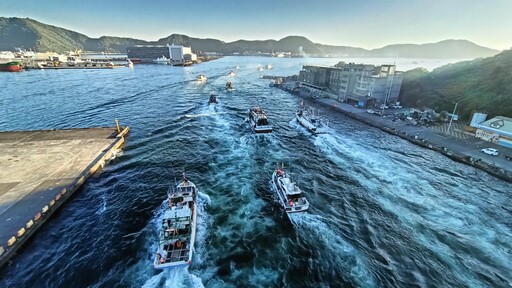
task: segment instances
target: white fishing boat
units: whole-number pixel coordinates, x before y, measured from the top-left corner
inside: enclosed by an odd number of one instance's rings
[[[265,67],[269,70],[273,69],[273,66],[270,64],[269,64]]]
[[[169,60],[170,59],[166,58],[163,54],[162,57],[159,57],[153,61],[154,63],[159,64],[165,65],[169,64]]]
[[[249,116],[248,114],[250,124],[252,129],[257,133],[270,133],[273,131],[273,127],[268,123],[267,115],[266,114],[262,109],[261,107],[257,106],[250,109],[249,110]]]
[[[236,75],[237,74],[233,71],[231,71],[228,73],[229,74],[227,75],[232,77]]]
[[[263,71],[263,69],[262,65],[258,65],[257,68],[258,71]]]
[[[296,183],[292,181],[289,175],[284,171],[284,167],[275,169],[272,175],[271,185],[274,192],[278,195],[280,204],[284,208],[286,213],[292,213],[303,212],[307,211],[309,207],[309,203],[303,195],[302,190],[298,187]]]
[[[207,77],[203,74],[200,74],[198,75],[196,80],[199,82],[205,82],[207,81]]]
[[[321,133],[325,133],[325,129],[327,128],[326,122],[325,124],[323,120],[320,116],[314,114],[313,110],[310,108],[305,108],[303,102],[301,102],[301,108],[296,112],[296,116],[297,122],[306,128],[311,132],[316,134]]]
[[[196,187],[192,182],[188,181],[185,174],[182,182],[176,185],[176,187],[171,187],[168,192],[168,206],[164,214],[158,236],[158,249],[153,262],[154,267],[158,269],[166,269],[187,266],[192,263],[192,258],[193,248],[196,236],[197,216],[197,212],[196,197],[198,192]]]

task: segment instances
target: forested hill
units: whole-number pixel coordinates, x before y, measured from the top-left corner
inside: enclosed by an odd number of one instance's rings
[[[458,114],[469,120],[473,112],[478,111],[486,112],[491,116],[501,115],[500,116],[512,117],[512,50],[507,50],[493,57],[455,63],[443,66],[434,70],[430,73],[423,69],[414,69],[405,73],[400,96],[401,100],[407,105],[418,107],[430,107],[439,112],[444,110],[451,113],[454,108],[455,103],[458,103]]]
[[[107,36],[96,38],[91,38],[83,34],[62,28],[46,24],[27,18],[8,18],[0,17],[0,50],[12,51],[16,46],[37,51],[49,51],[61,53],[74,50],[116,52],[126,53],[126,47],[134,45],[157,45],[174,44],[191,46],[194,51],[215,52],[226,54],[252,52],[258,51],[267,53],[280,51],[319,56],[344,57],[397,57],[420,58],[470,58],[487,57],[496,54],[500,51],[480,46],[467,40],[446,40],[435,43],[421,44],[397,44],[371,50],[356,47],[327,45],[315,43],[302,36],[289,36],[279,40],[240,40],[228,43],[215,39],[201,39],[178,34],[174,34],[156,41],[147,41],[130,38]]]

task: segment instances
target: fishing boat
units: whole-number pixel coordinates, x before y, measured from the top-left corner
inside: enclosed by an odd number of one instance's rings
[[[303,212],[307,211],[309,207],[309,203],[303,195],[302,191],[291,179],[288,173],[284,172],[284,166],[275,170],[272,175],[271,186],[274,191],[278,196],[280,204],[284,208],[286,213],[292,213]]]
[[[234,89],[232,83],[233,82],[228,81],[226,84],[226,90],[233,90]]]
[[[271,64],[268,64],[266,68],[268,69],[266,70],[270,70],[274,68],[273,67]]]
[[[263,71],[263,67],[260,65],[258,65],[257,68],[258,71]]]
[[[267,115],[266,114],[261,107],[257,106],[253,107],[254,108],[249,109],[249,121],[251,125],[251,128],[257,133],[270,133],[273,131],[273,127],[268,123]]]
[[[183,174],[183,181],[175,186],[170,188],[168,192],[168,206],[165,211],[159,231],[158,240],[158,249],[153,262],[153,266],[157,269],[168,269],[178,267],[184,267],[190,265],[192,261],[193,246],[196,238],[197,215],[196,196],[198,192],[195,184],[187,180],[186,174]]]
[[[199,82],[203,82],[207,81],[207,77],[203,74],[199,74],[201,75],[198,75],[196,80]]]
[[[163,54],[162,57],[159,57],[153,61],[153,62],[157,64],[161,64],[165,65],[169,64],[169,60],[170,59],[166,58]]]
[[[19,61],[11,61],[4,63],[0,63],[0,71],[9,72],[18,72],[22,71],[22,63]]]
[[[233,71],[231,71],[228,73],[229,74],[227,75],[232,77],[236,75],[237,74]]]
[[[212,94],[211,94],[209,99],[208,104],[217,104],[216,95]]]
[[[314,114],[313,109],[304,107],[304,103],[302,101],[301,103],[301,108],[296,112],[296,116],[297,122],[306,128],[311,132],[316,134],[320,133],[324,133],[327,126],[324,122],[320,116]]]

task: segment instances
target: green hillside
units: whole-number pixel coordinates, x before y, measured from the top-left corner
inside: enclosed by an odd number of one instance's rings
[[[446,65],[436,69],[429,73],[421,69],[414,69],[405,73],[401,91],[400,98],[404,104],[417,107],[429,107],[439,111],[452,111],[455,103],[458,103],[458,114],[462,115],[465,119],[469,119],[474,111],[480,111],[485,112],[492,116],[498,115],[512,117],[512,50],[507,50],[493,57],[486,58]]]

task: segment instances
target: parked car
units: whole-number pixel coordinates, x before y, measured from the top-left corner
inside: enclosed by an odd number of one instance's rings
[[[376,112],[372,109],[368,109],[367,111],[366,109],[367,113],[373,114]]]
[[[480,152],[482,152],[489,155],[497,156],[499,153],[497,149],[491,148],[484,148],[480,150],[482,151]]]

